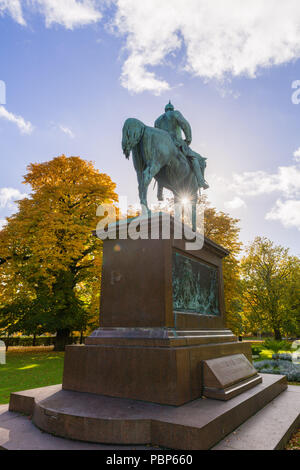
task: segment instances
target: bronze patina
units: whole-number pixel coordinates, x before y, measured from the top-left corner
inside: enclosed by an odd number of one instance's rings
[[[193,228],[196,229],[196,205],[198,197],[198,193],[201,188],[207,189],[208,185],[204,177],[204,173],[206,166],[206,158],[195,152],[189,146],[192,140],[191,126],[179,111],[175,110],[170,101],[165,108],[165,112],[155,122],[155,127],[147,126],[138,119],[130,118],[125,121],[122,134],[122,149],[127,159],[132,151],[133,163],[137,174],[140,204],[148,210],[147,195],[148,187],[154,177],[158,184],[158,199],[163,200],[163,188],[169,189],[174,195],[174,202],[178,203],[184,197],[190,199],[193,209],[192,214]],[[181,137],[184,132],[185,140]]]

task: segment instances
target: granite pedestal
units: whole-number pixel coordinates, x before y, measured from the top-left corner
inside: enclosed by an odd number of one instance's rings
[[[31,415],[33,421],[38,428],[54,436],[60,436],[74,440],[106,444],[123,445],[141,445],[150,444],[166,448],[186,450],[203,450],[211,448],[226,436],[273,400],[287,389],[286,377],[277,375],[264,375],[263,382],[228,401],[222,401],[210,399],[198,399],[181,406],[173,406],[123,398],[116,398],[95,394],[74,392],[62,390],[60,385],[11,394],[10,410]],[[289,417],[290,425],[294,425],[296,419],[299,424],[299,398],[294,404],[294,415]],[[281,410],[282,414],[287,406],[285,402]]]
[[[186,238],[176,239],[176,226],[171,218],[170,237],[163,240],[161,226],[157,239],[120,239],[120,231],[116,232],[116,239],[104,241],[101,299],[100,328],[92,333],[83,346],[67,346],[63,382],[63,389],[119,397],[129,398],[171,405],[181,405],[202,396],[205,387],[202,369],[204,360],[243,355],[251,361],[250,345],[239,342],[230,330],[225,327],[225,311],[222,266],[222,260],[229,252],[205,237],[202,249],[193,250],[193,244],[187,245]],[[240,377],[240,381],[249,377],[247,369]],[[151,227],[149,222],[149,236]]]
[[[222,259],[228,255],[227,251],[207,238],[203,239],[203,246],[196,249],[183,238],[177,238],[175,223],[172,218],[169,237],[164,238],[159,216],[159,231],[156,239],[141,238],[134,240],[124,237],[124,228],[117,227],[116,238],[104,240],[100,318],[100,327],[91,334],[84,345],[70,345],[66,349],[62,389],[48,392],[36,392],[12,394],[9,410],[18,411],[30,408],[34,423],[43,430],[59,436],[86,441],[125,444],[150,443],[178,449],[209,449],[287,388],[286,377],[278,376],[262,379],[251,366],[251,349],[248,343],[238,342],[235,336],[226,326],[222,266]],[[126,223],[125,232],[130,231]]]

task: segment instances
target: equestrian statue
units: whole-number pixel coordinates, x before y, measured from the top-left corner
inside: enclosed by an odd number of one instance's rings
[[[180,203],[183,198],[188,198],[192,204],[192,220],[193,230],[196,231],[196,205],[198,197],[198,193],[201,188],[205,189],[209,187],[204,176],[206,165],[206,158],[193,151],[190,147],[192,140],[191,126],[183,116],[169,101],[165,108],[165,112],[155,122],[154,127],[147,126],[138,119],[130,118],[125,121],[122,133],[122,150],[128,160],[132,151],[133,164],[137,174],[140,204],[149,211],[147,201],[147,191],[153,177],[158,182],[158,200],[163,200],[163,189],[165,188],[173,192],[175,203]],[[185,139],[181,137],[183,132]]]

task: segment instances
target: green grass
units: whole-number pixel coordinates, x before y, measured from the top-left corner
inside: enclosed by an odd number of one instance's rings
[[[5,404],[9,402],[10,393],[12,392],[58,384],[62,382],[62,378],[64,354],[63,352],[52,352],[38,351],[22,352],[24,351],[13,352],[7,351],[6,364],[0,364],[0,404]]]

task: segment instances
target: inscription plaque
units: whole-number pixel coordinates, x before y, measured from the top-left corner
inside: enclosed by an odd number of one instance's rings
[[[204,315],[213,315],[220,316],[219,299],[218,272],[217,268],[208,265],[202,262],[194,260],[177,252],[173,252],[173,269],[172,273],[173,287],[173,307],[175,311]]]
[[[204,396],[217,399],[227,400],[260,383],[262,380],[253,366],[243,354],[234,354],[236,355],[225,356],[203,361],[203,368]]]

